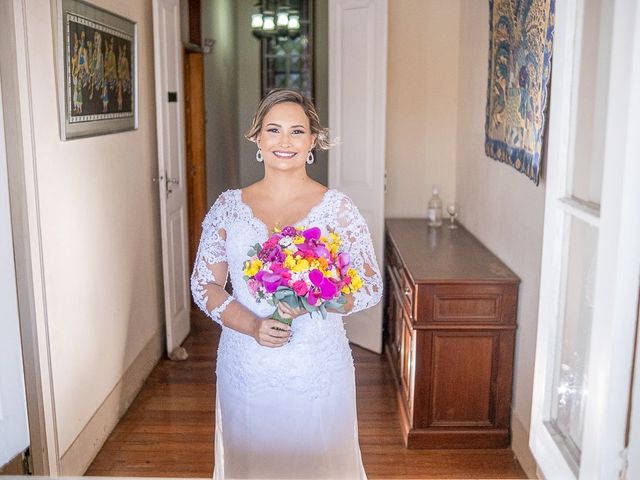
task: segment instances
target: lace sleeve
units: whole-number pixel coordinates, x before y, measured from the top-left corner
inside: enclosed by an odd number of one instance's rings
[[[374,306],[381,300],[383,286],[369,230],[365,221],[357,207],[349,197],[345,195],[340,201],[337,216],[337,230],[343,241],[343,250],[349,253],[352,267],[356,269],[363,281],[362,287],[354,293],[354,306],[346,315]]]
[[[195,303],[210,317],[218,323],[222,324],[221,314],[233,299],[224,289],[227,280],[228,268],[226,256],[226,243],[225,220],[228,207],[228,200],[222,193],[207,214],[202,224],[202,233],[195,260],[194,268],[191,277],[191,290]]]

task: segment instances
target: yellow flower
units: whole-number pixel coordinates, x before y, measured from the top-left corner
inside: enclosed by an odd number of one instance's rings
[[[344,286],[343,288],[342,286],[341,292],[345,294],[349,294],[350,292],[350,288],[348,286]]]
[[[284,266],[289,269],[293,269],[296,265],[296,262],[292,255],[288,254],[290,255],[287,255],[284,264]]]
[[[333,232],[329,232],[329,235],[331,239],[331,243],[332,243],[338,246],[342,244],[342,240],[339,234],[337,234]]]
[[[295,244],[299,244],[304,243],[305,240],[303,236],[299,235],[296,235],[294,238],[293,243]]]
[[[351,279],[351,281],[349,285],[351,293],[352,292],[354,292],[358,290],[362,287],[363,283],[362,279],[354,268],[349,268],[347,272],[347,274]]]
[[[296,264],[291,268],[293,272],[300,273],[298,272],[303,272],[310,269],[310,267],[309,263],[305,258],[298,260]]]
[[[363,283],[363,280],[357,274],[356,276],[352,278],[350,286],[351,287],[351,291],[354,292],[358,290],[362,287]]]
[[[250,261],[245,262],[245,267],[243,273],[248,276],[255,276],[263,265],[261,260],[257,259],[256,260]]]

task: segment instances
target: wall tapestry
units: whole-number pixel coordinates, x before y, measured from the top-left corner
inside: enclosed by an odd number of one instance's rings
[[[485,150],[487,155],[499,161],[509,164],[526,175],[538,186],[539,179],[545,120],[545,110],[548,99],[548,86],[550,77],[555,5],[555,0],[490,0],[490,36],[488,84],[485,131],[486,135]]]
[[[111,133],[137,128],[136,55],[136,23],[79,0],[61,0],[59,5],[60,61],[57,69],[63,75],[59,83],[63,90],[60,94],[61,136],[66,139]]]

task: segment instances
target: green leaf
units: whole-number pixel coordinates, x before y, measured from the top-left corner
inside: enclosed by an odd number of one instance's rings
[[[308,312],[312,312],[314,311],[314,307],[311,306],[308,302],[306,298],[307,297],[300,297],[301,303],[302,301],[302,305]]]
[[[274,296],[279,300],[281,300],[289,296],[293,296],[296,294],[290,288],[281,286],[275,291]]]
[[[322,318],[325,319],[327,318],[327,312],[324,304],[321,304],[319,308],[320,311],[322,315]]]
[[[251,257],[255,256],[257,253],[255,249],[254,248],[250,248],[247,253],[248,256]]]
[[[328,301],[324,303],[325,307],[329,308],[333,308],[338,309],[344,306],[340,303],[334,300],[331,301]]]
[[[299,307],[299,304],[297,299],[295,295],[291,295],[281,299],[287,304],[294,309]]]

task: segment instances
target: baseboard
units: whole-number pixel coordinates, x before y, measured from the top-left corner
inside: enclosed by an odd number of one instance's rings
[[[61,458],[60,465],[60,476],[82,476],[95,458],[109,436],[133,401],[156,364],[163,354],[164,338],[164,331],[161,327],[147,343],[98,409]]]
[[[537,465],[533,456],[529,448],[529,431],[520,421],[516,415],[512,411],[511,424],[511,432],[512,434],[511,447],[519,462],[529,479],[538,479],[537,470]]]

